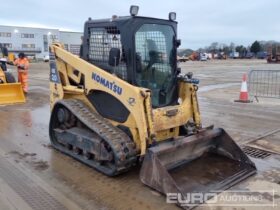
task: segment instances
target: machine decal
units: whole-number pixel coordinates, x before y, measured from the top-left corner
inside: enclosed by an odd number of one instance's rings
[[[106,87],[119,95],[123,94],[122,93],[122,88],[120,87],[116,84],[115,84],[114,80],[113,82],[111,82],[106,79],[95,73],[92,73],[92,79],[99,83],[105,87]]]
[[[50,52],[49,56],[50,58],[50,81],[56,83],[60,83],[60,79],[58,75],[56,64],[55,57],[54,53]]]
[[[135,102],[136,104],[135,98],[131,97],[128,99],[128,103],[132,106],[134,106]]]

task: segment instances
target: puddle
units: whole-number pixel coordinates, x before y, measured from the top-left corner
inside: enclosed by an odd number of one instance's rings
[[[235,86],[240,85],[240,83],[225,83],[221,84],[210,85],[199,87],[199,88],[198,92],[207,92],[212,90],[225,88]]]
[[[31,116],[32,116],[31,118],[33,122],[33,123],[38,124],[43,124],[48,127],[48,124],[50,116],[50,106],[48,105],[43,105],[45,106],[36,109],[32,111],[31,112]]]
[[[40,86],[30,86],[29,89],[29,91],[36,90],[40,90],[49,91],[49,88]]]
[[[23,105],[14,107],[7,107],[8,110],[0,111],[2,118],[0,118],[0,136],[1,142],[0,147],[9,147],[9,151],[17,151],[21,153],[20,157],[24,158],[29,157],[36,157],[40,160],[49,160],[52,154],[51,150],[47,150],[41,145],[43,144],[47,145],[49,143],[48,132],[48,127],[50,115],[50,109],[48,104],[46,104],[37,108],[31,107],[29,106],[30,104]],[[40,163],[38,168],[46,168],[45,166],[41,167]],[[33,103],[40,103],[38,99]],[[33,155],[36,153],[38,155]]]
[[[204,77],[205,78],[212,78],[213,76],[213,75],[199,74],[195,74],[195,77],[200,78]]]

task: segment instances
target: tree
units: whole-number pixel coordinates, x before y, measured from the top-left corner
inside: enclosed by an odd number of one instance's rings
[[[225,45],[223,47],[223,52],[227,55],[229,55],[231,51],[230,50],[229,46]]]
[[[239,54],[243,54],[246,50],[246,48],[242,45],[238,45],[240,46],[236,46],[235,51],[239,53]]]
[[[231,52],[235,51],[235,44],[232,42],[231,41],[229,48],[230,53]]]
[[[200,48],[197,50],[200,54],[201,53],[205,52],[205,49],[204,48]]]
[[[251,45],[250,50],[250,51],[256,54],[261,51],[261,46],[259,42],[257,41],[256,41]]]
[[[213,42],[210,46],[209,48],[211,52],[212,53],[216,53],[217,52],[219,43],[217,42]]]

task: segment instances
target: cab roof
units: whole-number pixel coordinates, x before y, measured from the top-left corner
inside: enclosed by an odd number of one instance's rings
[[[93,19],[89,18],[86,22],[88,24],[92,24],[109,23],[113,23],[111,22],[119,23],[126,22],[138,19],[141,20],[148,20],[158,22],[162,22],[166,24],[167,23],[173,23],[177,24],[177,21],[174,21],[166,19],[157,18],[141,16],[116,16],[116,17],[101,19]]]

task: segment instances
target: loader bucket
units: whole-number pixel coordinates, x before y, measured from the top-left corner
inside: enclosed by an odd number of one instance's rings
[[[255,165],[244,153],[240,148],[222,128],[204,130],[195,135],[161,143],[153,147],[149,148],[145,156],[140,173],[140,178],[143,183],[156,190],[164,194],[173,193],[182,196],[184,203],[180,206],[186,209],[190,209],[206,201],[196,200],[194,201],[189,199],[191,194],[202,193],[202,194],[222,191],[236,184],[250,176],[256,173],[256,169]]]
[[[22,87],[20,83],[3,83],[5,84],[0,84],[0,105],[11,104],[20,103],[24,103],[25,101],[25,97],[23,92]]]

